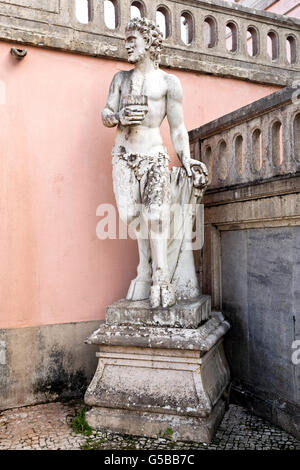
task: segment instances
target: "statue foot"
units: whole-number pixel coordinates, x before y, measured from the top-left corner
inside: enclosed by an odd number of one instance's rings
[[[176,302],[175,292],[173,287],[169,281],[169,275],[163,272],[159,268],[153,276],[153,284],[150,290],[150,306],[153,308],[157,308],[161,306],[164,308],[174,305]]]
[[[166,308],[175,304],[176,302],[175,294],[174,289],[172,285],[168,283],[169,284],[163,284],[161,285],[157,284],[152,286],[150,290],[150,306],[153,308],[157,308],[161,306],[161,307]]]
[[[137,276],[136,278],[131,281],[129,289],[127,295],[126,299],[129,300],[133,300],[135,301],[140,300],[144,300],[149,298],[150,293],[151,279],[144,279]]]

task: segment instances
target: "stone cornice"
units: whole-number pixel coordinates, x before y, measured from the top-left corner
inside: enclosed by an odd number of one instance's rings
[[[146,15],[155,21],[156,9],[163,5],[169,13],[168,21],[171,34],[165,41],[165,47],[162,57],[162,65],[172,68],[242,79],[260,83],[287,85],[296,80],[300,72],[300,21],[295,19],[268,12],[259,11],[220,0],[209,1],[205,0],[188,0],[184,1],[172,0],[144,0]],[[75,2],[71,0],[52,0],[41,2],[37,0],[0,0],[0,39],[41,47],[45,47],[94,56],[124,60],[128,59],[123,44],[125,27],[130,18],[130,0],[118,1],[118,27],[112,31],[105,25],[103,3],[95,0],[90,0],[91,19],[87,25],[79,23],[75,15]],[[190,13],[193,25],[191,44],[186,44],[181,40],[180,17],[183,11]],[[256,54],[252,57],[247,50],[247,31],[250,27],[255,32]],[[276,57],[272,60],[268,55],[267,44],[267,37],[271,30],[274,37]],[[225,28],[229,22],[235,30],[232,34],[237,47],[231,51],[227,50],[229,38]],[[286,45],[287,37],[292,38],[293,57],[292,64],[286,55]],[[210,26],[205,21],[209,16]],[[212,30],[205,32],[204,27]],[[209,45],[209,33],[212,39]]]

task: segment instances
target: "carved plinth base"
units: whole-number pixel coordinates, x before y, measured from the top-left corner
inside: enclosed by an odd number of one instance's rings
[[[131,410],[108,408],[94,407],[86,414],[89,425],[96,429],[108,430],[114,432],[140,436],[151,437],[163,436],[167,429],[173,430],[172,437],[173,440],[188,441],[203,443],[210,443],[225,413],[225,404],[223,399],[220,399],[213,409],[210,415],[205,418],[199,418],[163,413],[156,413],[135,411]]]
[[[96,373],[85,395],[85,402],[93,407],[87,414],[87,421],[94,428],[129,434],[156,437],[158,433],[164,433],[167,428],[171,428],[175,439],[209,443],[224,414],[225,406],[223,395],[229,383],[229,371],[223,349],[222,340],[229,326],[220,312],[213,312],[211,318],[198,328],[175,328],[128,325],[102,325],[86,342],[99,345],[99,361]]]
[[[175,305],[165,308],[151,308],[148,300],[138,301],[134,301],[123,299],[113,303],[106,308],[106,324],[111,325],[125,325],[148,326],[173,327],[186,328],[197,328],[211,317],[211,297],[203,295],[193,299],[177,301]]]

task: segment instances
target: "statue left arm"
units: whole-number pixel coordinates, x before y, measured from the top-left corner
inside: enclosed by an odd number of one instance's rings
[[[167,112],[167,116],[170,127],[170,130],[172,142],[179,159],[186,170],[188,176],[192,176],[191,168],[191,164],[200,163],[198,161],[191,159],[190,154],[189,137],[184,122],[182,103],[183,96],[182,89],[179,79],[175,75],[168,74]]]

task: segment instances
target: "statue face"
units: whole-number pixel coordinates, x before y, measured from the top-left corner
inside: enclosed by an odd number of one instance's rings
[[[126,38],[125,45],[128,55],[128,61],[131,63],[137,63],[144,59],[149,49],[146,41],[140,32],[136,30],[126,32]]]

